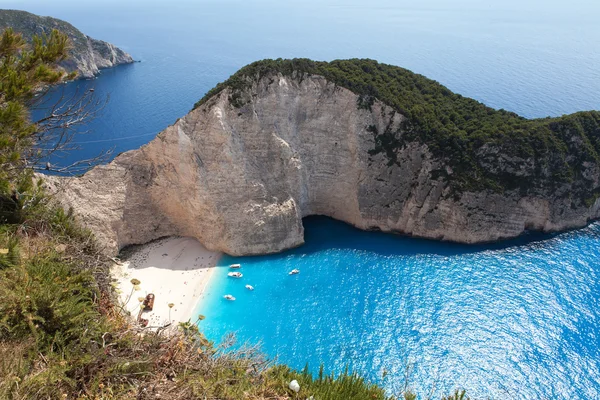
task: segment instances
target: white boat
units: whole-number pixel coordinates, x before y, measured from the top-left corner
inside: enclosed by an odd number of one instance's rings
[[[229,294],[228,294],[224,296],[225,299],[231,301],[235,301],[236,299],[235,297]]]
[[[289,272],[289,275],[293,275],[301,273],[299,272],[301,271],[297,269],[293,269],[293,270]]]
[[[242,273],[238,272],[229,272],[228,275],[230,277],[236,278],[240,278],[244,275]]]
[[[251,291],[255,290],[254,289],[254,287],[250,285],[245,285],[245,288]]]
[[[231,264],[229,268],[232,269],[237,269],[241,268],[241,264]]]

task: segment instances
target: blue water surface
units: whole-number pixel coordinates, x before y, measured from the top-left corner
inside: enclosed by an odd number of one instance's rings
[[[227,333],[234,332],[239,342],[261,343],[266,353],[295,368],[303,368],[307,362],[314,372],[324,363],[326,371],[341,372],[347,366],[386,387],[390,393],[399,393],[407,381],[421,394],[448,392],[457,387],[468,388],[469,394],[480,398],[577,399],[600,399],[600,264],[598,260],[600,225],[595,224],[585,229],[553,236],[529,235],[518,240],[487,246],[468,246],[406,238],[389,234],[360,231],[345,224],[322,217],[305,218],[306,245],[281,254],[256,257],[222,257],[197,313],[207,316],[201,326],[209,338],[218,342]],[[226,277],[231,263],[241,263],[242,279]],[[237,300],[232,302],[221,297],[231,293]],[[287,275],[295,267],[301,271],[298,275]],[[245,290],[246,283],[255,287],[254,291]]]

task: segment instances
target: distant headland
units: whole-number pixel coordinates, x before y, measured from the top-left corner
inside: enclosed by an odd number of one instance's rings
[[[107,42],[89,37],[67,22],[55,18],[38,16],[28,12],[16,10],[0,10],[0,31],[9,28],[13,28],[15,32],[21,33],[27,41],[31,42],[34,35],[49,34],[54,28],[68,35],[72,45],[70,52],[71,57],[59,64],[67,72],[78,71],[78,78],[92,78],[98,74],[101,69],[134,62],[133,58],[126,52]]]

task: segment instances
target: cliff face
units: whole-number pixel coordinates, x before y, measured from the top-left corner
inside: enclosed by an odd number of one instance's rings
[[[428,238],[473,243],[516,237],[527,230],[553,231],[582,226],[600,215],[600,200],[586,205],[574,202],[569,196],[548,195],[546,188],[524,192],[517,189],[497,193],[489,190],[455,192],[447,181],[454,171],[441,159],[434,156],[426,144],[412,140],[395,150],[393,164],[385,153],[374,151],[380,138],[373,132],[394,131],[401,137],[405,116],[375,99],[370,107],[357,107],[359,96],[318,76],[301,75],[285,76],[279,73],[261,77],[246,94],[248,100],[241,108],[231,105],[231,89],[224,89],[160,134],[148,145],[121,155],[108,165],[99,166],[80,178],[48,178],[50,187],[62,186],[61,201],[75,210],[112,254],[127,244],[142,243],[167,235],[193,236],[210,249],[237,255],[277,252],[303,243],[302,217],[313,215],[326,215],[364,229],[377,229]],[[503,159],[497,148],[487,146],[485,159],[496,169],[517,176],[530,174],[528,159]],[[599,165],[589,163],[584,170],[595,189],[600,185]],[[569,193],[570,187],[560,187],[560,191]]]
[[[73,46],[70,52],[71,57],[60,64],[67,72],[78,71],[78,78],[91,78],[98,74],[100,69],[107,68],[122,64],[133,63],[132,57],[120,49],[109,43],[86,36],[72,25],[64,21],[50,17],[41,17],[27,12],[15,10],[0,10],[0,32],[7,28],[13,28],[15,32],[21,33],[27,41],[31,42],[34,35],[49,34],[54,28],[68,35]]]

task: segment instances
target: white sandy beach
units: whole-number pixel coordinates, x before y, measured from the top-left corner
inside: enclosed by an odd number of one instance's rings
[[[203,295],[205,288],[209,281],[221,253],[209,251],[194,238],[180,237],[162,239],[140,247],[130,251],[119,264],[115,264],[112,270],[113,277],[117,282],[121,300],[127,303],[125,307],[136,319],[140,308],[139,299],[151,293],[155,294],[155,299],[153,311],[143,313],[141,317],[149,320],[148,327],[164,326],[170,322],[174,324],[191,319],[193,323],[198,316],[192,315]],[[135,290],[128,301],[133,288],[132,279],[140,280],[139,290]],[[168,303],[174,303],[173,307],[169,311]]]

